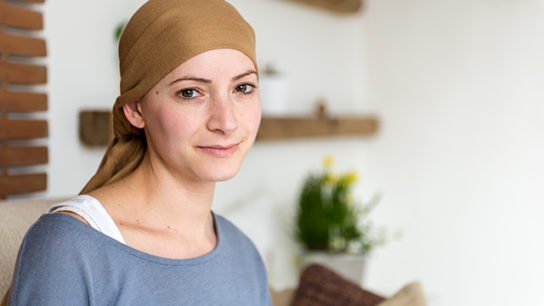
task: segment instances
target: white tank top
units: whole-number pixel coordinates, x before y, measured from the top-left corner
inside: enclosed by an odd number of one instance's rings
[[[91,227],[116,240],[126,245],[126,243],[122,235],[111,216],[97,199],[88,195],[80,195],[75,198],[70,200],[54,204],[48,209],[48,213],[54,213],[62,211],[67,211],[75,213],[83,218]]]

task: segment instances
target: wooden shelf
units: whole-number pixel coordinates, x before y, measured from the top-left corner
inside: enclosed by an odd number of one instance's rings
[[[375,134],[378,128],[378,120],[375,116],[345,117],[271,117],[263,116],[257,138],[258,141],[280,140],[292,139],[343,136],[369,136]],[[111,112],[107,111],[95,111],[89,110],[80,112],[79,133],[81,142],[88,146],[107,146],[112,136],[111,117]]]
[[[276,140],[300,138],[328,137],[337,136],[367,136],[375,134],[378,128],[378,119],[372,116],[363,116],[359,117],[342,117],[332,118],[326,117],[322,118],[314,117],[262,117],[261,124],[256,140]]]

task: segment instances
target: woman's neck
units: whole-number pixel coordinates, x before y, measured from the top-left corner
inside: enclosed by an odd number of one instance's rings
[[[133,192],[139,195],[148,209],[156,209],[165,212],[165,216],[171,216],[177,218],[185,216],[196,218],[203,215],[209,215],[211,208],[215,186],[215,182],[206,182],[194,180],[188,178],[170,170],[162,164],[151,162],[149,158],[145,158],[140,165],[127,180],[127,185],[131,186]]]
[[[137,169],[119,181],[105,186],[88,194],[95,197],[101,202],[121,228],[129,224],[135,227],[139,227],[155,231],[174,232],[186,241],[201,241],[205,239],[209,241],[215,239],[211,209],[215,184],[214,182],[199,182],[182,178],[173,174],[164,167],[152,163],[147,155]]]

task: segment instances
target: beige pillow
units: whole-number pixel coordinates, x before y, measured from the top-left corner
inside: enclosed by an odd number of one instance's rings
[[[426,306],[426,304],[421,284],[418,282],[412,282],[405,286],[392,297],[378,304],[377,306]]]
[[[280,291],[277,291],[272,288],[270,288],[270,293],[272,301],[272,305],[275,306],[287,306],[291,305],[291,302],[293,298],[295,290],[294,288],[287,288]]]

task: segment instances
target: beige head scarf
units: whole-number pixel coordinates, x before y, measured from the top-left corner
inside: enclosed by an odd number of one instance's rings
[[[81,191],[83,195],[104,185],[118,180],[130,173],[140,164],[146,152],[146,141],[143,131],[132,126],[125,117],[122,109],[123,105],[140,99],[159,81],[171,71],[187,60],[199,54],[212,49],[228,48],[241,51],[251,59],[257,68],[255,49],[255,34],[251,27],[231,5],[222,0],[150,0],[135,13],[127,25],[120,40],[119,51],[121,83],[120,94],[113,107],[113,124],[114,136],[106,152],[96,173]]]

